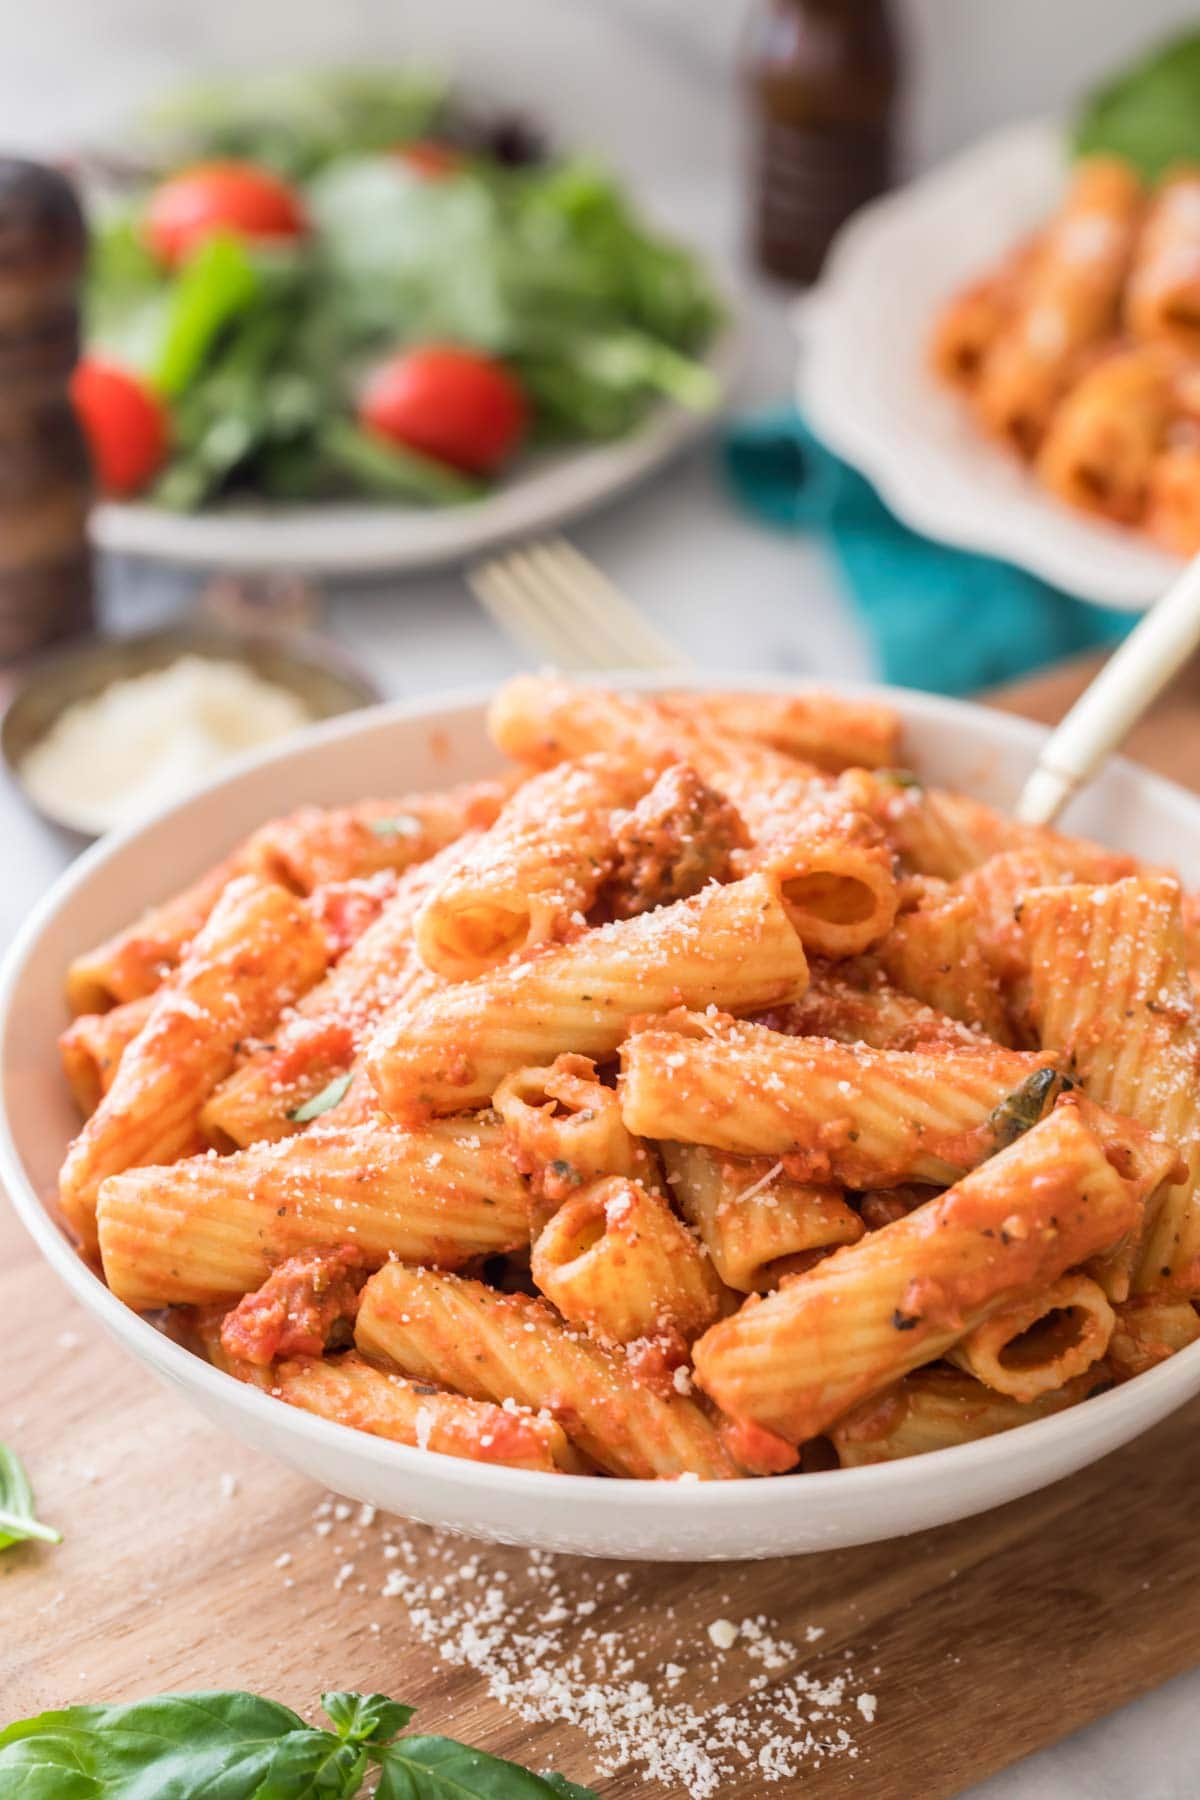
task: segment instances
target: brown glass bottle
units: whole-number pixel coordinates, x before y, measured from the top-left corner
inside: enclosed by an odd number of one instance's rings
[[[30,161],[0,157],[0,661],[10,661],[50,641],[84,631],[92,622],[92,562],[86,534],[91,485],[87,452],[68,392],[79,344],[79,291],[86,249],[86,228],[73,188],[58,172]]]
[[[818,274],[830,241],[840,225],[856,208],[888,186],[892,170],[894,104],[899,85],[900,59],[887,0],[760,0],[747,34],[746,71],[752,105],[755,253],[764,270],[791,281],[809,282]]]

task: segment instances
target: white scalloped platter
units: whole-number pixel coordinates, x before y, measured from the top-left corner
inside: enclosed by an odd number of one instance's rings
[[[1157,598],[1183,565],[1134,532],[1075,514],[1040,487],[1018,462],[982,437],[958,399],[939,387],[926,366],[925,351],[932,320],[943,301],[1049,215],[1065,186],[1066,154],[1061,127],[1035,121],[990,137],[939,169],[863,210],[841,233],[820,282],[802,306],[798,400],[814,430],[828,445],[870,479],[890,508],[910,527],[947,544],[1003,558],[1082,598],[1113,608],[1143,609]]]

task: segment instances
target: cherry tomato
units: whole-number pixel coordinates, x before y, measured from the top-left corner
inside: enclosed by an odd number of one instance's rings
[[[397,146],[394,154],[416,173],[428,180],[441,180],[458,173],[463,166],[465,160],[463,154],[453,146],[431,139],[419,139]]]
[[[203,164],[182,171],[161,184],[150,197],[143,222],[144,235],[153,254],[167,267],[174,268],[200,243],[220,230],[251,239],[291,240],[303,235],[307,227],[301,200],[290,185],[272,173],[253,164],[229,161]]]
[[[86,358],[78,364],[71,377],[71,397],[86,438],[98,484],[104,493],[123,498],[137,494],[147,486],[165,459],[168,440],[168,416],[160,401],[139,378],[117,365],[99,358]]]
[[[401,352],[377,368],[366,384],[359,406],[359,419],[369,431],[471,474],[489,474],[511,455],[524,435],[529,414],[521,388],[505,366],[482,353],[460,347],[433,344]]]

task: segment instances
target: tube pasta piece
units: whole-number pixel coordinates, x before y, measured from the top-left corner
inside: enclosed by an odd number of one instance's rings
[[[783,902],[807,952],[839,958],[859,954],[878,942],[894,924],[898,901],[892,853],[879,827],[866,813],[847,804],[839,789],[817,787],[801,776],[766,790],[752,805],[743,800],[740,807],[755,841],[741,859],[744,868],[766,871],[780,879]]]
[[[1150,534],[1168,550],[1177,555],[1190,557],[1200,552],[1200,444],[1187,441],[1168,444],[1155,459],[1149,475],[1146,523]]]
[[[1200,352],[1200,171],[1189,168],[1180,170],[1160,186],[1148,212],[1130,274],[1125,303],[1125,321],[1135,338],[1165,340],[1192,357]]]
[[[1012,1042],[1004,1003],[998,985],[983,956],[978,939],[978,905],[969,894],[946,891],[926,895],[915,908],[902,912],[878,947],[879,962],[895,985],[944,1014],[980,1029],[999,1044]]]
[[[498,816],[511,790],[511,781],[489,780],[467,784],[442,792],[361,801],[347,807],[323,809],[312,806],[263,826],[249,842],[255,864],[283,883],[306,895],[325,884],[368,876],[384,870],[400,872],[433,856],[468,831],[487,829]]]
[[[968,285],[943,306],[937,318],[930,344],[930,360],[936,373],[951,386],[969,393],[976,388],[989,350],[1013,318],[1025,290],[1038,250],[1038,240],[1032,239],[1022,245],[998,267]]]
[[[220,1148],[282,1138],[303,1130],[304,1120],[295,1116],[348,1074],[377,1018],[388,1008],[415,992],[426,993],[439,985],[417,956],[413,935],[415,919],[431,888],[475,840],[472,833],[407,871],[400,878],[394,898],[321,983],[310,990],[275,1030],[269,1043],[252,1047],[203,1108],[202,1125],[208,1140]]]
[[[1138,1224],[1140,1195],[1112,1168],[1103,1146],[1067,1100],[1032,1130],[934,1201],[827,1258],[768,1297],[748,1300],[737,1314],[713,1326],[693,1347],[698,1382],[722,1409],[797,1443],[823,1433],[852,1407],[948,1349],[1026,1290],[1052,1284],[1068,1269],[1111,1247]]]
[[[548,1066],[521,1069],[506,1077],[495,1091],[494,1106],[503,1123],[506,1142],[518,1169],[530,1179],[534,1193],[552,1203],[560,1202],[583,1186],[607,1175],[622,1176],[655,1188],[660,1184],[653,1151],[624,1127],[617,1093],[598,1079],[592,1059],[565,1053]]]
[[[1046,486],[1071,506],[1126,524],[1137,524],[1145,513],[1152,469],[1174,413],[1174,356],[1154,344],[1114,350],[1086,372],[1062,401],[1052,418],[1037,459],[1037,473]]]
[[[683,690],[655,695],[654,702],[661,715],[682,720],[704,732],[748,739],[834,774],[853,766],[871,768],[894,765],[897,761],[902,723],[894,709],[882,704],[819,691],[782,695],[766,691],[745,693],[723,691],[700,693]]]
[[[893,986],[871,958],[858,963],[813,964],[809,989],[800,1001],[773,1011],[759,1021],[788,1035],[830,1038],[844,1044],[861,1043],[879,1049],[907,1050],[930,1049],[938,1045],[963,1049],[987,1044],[979,1032]]]
[[[1140,219],[1141,189],[1128,165],[1114,158],[1092,157],[1077,164],[1071,189],[1060,213],[1049,225],[1016,314],[997,338],[985,360],[976,396],[979,414],[987,428],[1027,458],[1037,449],[1049,420],[1081,357],[1113,331]]]
[[[511,784],[492,780],[434,795],[414,795],[331,810],[311,808],[267,825],[242,844],[230,858],[102,944],[74,959],[67,972],[67,999],[73,1013],[95,1011],[154,992],[204,924],[229,882],[239,875],[258,874],[304,894],[326,883],[367,876],[382,869],[401,870],[428,857],[469,829],[487,826],[497,815]]]
[[[1200,1340],[1200,1316],[1191,1302],[1149,1294],[1125,1301],[1115,1307],[1115,1324],[1107,1359],[1117,1380],[1125,1380],[1141,1373]]]
[[[110,1289],[139,1311],[163,1305],[200,1305],[241,1296],[259,1287],[279,1263],[302,1252],[353,1245],[367,1269],[391,1257],[452,1267],[528,1244],[529,1195],[503,1148],[499,1127],[486,1119],[454,1119],[410,1133],[391,1127],[320,1127],[280,1143],[258,1145],[225,1157],[205,1156],[108,1179],[101,1190],[98,1215],[100,1255]]]
[[[1107,1378],[1106,1364],[1098,1364],[1086,1374],[1025,1404],[1000,1394],[949,1367],[920,1368],[889,1389],[851,1410],[829,1432],[841,1468],[850,1468],[953,1448],[1050,1416],[1088,1398]]]
[[[472,1398],[519,1405],[557,1417],[574,1445],[601,1469],[615,1475],[646,1479],[675,1479],[685,1474],[707,1479],[728,1479],[740,1472],[711,1421],[696,1403],[682,1395],[662,1395],[631,1377],[624,1362],[566,1327],[547,1303],[518,1294],[502,1295],[476,1281],[390,1263],[373,1276],[364,1290],[356,1330],[357,1347],[364,1355],[396,1367],[412,1379],[444,1382]]]
[[[613,918],[629,918],[695,894],[712,881],[727,882],[735,875],[733,852],[748,845],[749,839],[739,813],[687,763],[672,763],[633,808],[615,816],[612,867],[599,895],[600,908]]]
[[[582,1470],[581,1459],[573,1452],[559,1424],[547,1417],[513,1411],[462,1396],[379,1369],[353,1350],[333,1358],[286,1360],[273,1366],[267,1391],[286,1403],[342,1425],[393,1441],[437,1453],[501,1466],[552,1472]]]
[[[1116,1318],[1104,1291],[1086,1275],[1076,1271],[992,1314],[946,1352],[949,1361],[987,1386],[1027,1405],[1081,1375],[1106,1354]]]
[[[668,1338],[682,1350],[720,1314],[723,1287],[707,1255],[663,1199],[634,1182],[616,1175],[590,1185],[565,1202],[542,1228],[532,1247],[531,1268],[534,1281],[568,1323],[580,1325],[596,1340],[610,1346],[628,1345],[642,1339]]]
[[[762,1292],[775,1288],[783,1277],[806,1270],[819,1254],[864,1236],[864,1223],[836,1189],[808,1185],[785,1176],[781,1163],[769,1164],[763,1159],[734,1159],[700,1145],[664,1142],[660,1148],[670,1190],[684,1215],[699,1232],[722,1282],[741,1293]]]
[[[800,941],[779,898],[778,883],[757,875],[644,915],[592,930],[568,945],[546,947],[527,960],[394,1009],[367,1050],[366,1064],[385,1112],[403,1122],[488,1101],[506,1075],[526,1065],[541,1063],[568,1049],[595,1058],[615,1053],[634,1014],[664,1010],[678,1003],[756,1011],[803,993],[808,969]]]
[[[1114,853],[1086,840],[1065,836],[1048,828],[1024,824],[969,796],[926,786],[906,771],[855,771],[842,778],[841,786],[849,802],[867,812],[880,827],[899,860],[902,874],[928,876],[954,882],[1002,852],[1022,851],[1059,860],[1068,855],[1083,868],[1085,858],[1114,858]]]
[[[241,853],[207,872],[181,893],[148,910],[139,920],[71,961],[66,976],[66,999],[73,1014],[97,1012],[153,994],[177,964],[184,948],[200,931],[220,896],[234,878],[249,871],[249,859]]]
[[[985,963],[1018,1012],[1028,1011],[1029,953],[1027,939],[1020,922],[1019,903],[1026,889],[1082,883],[1108,883],[1136,873],[1135,859],[1101,849],[1083,840],[1054,836],[1037,847],[1003,851],[991,856],[961,877],[954,887],[975,904],[975,935]]]
[[[652,783],[656,772],[644,757],[631,760],[601,753],[560,765],[532,778],[515,794],[488,832],[432,887],[416,919],[415,934],[418,953],[427,967],[452,981],[468,980],[537,945],[577,934],[614,859],[613,813],[634,803]]]
[[[145,1026],[124,1052],[111,1087],[69,1149],[59,1178],[61,1209],[87,1249],[95,1249],[95,1202],[103,1179],[124,1170],[172,1159],[199,1147],[199,1118],[206,1097],[231,1068],[239,1041],[267,1030],[282,1009],[296,1000],[325,972],[325,935],[301,902],[281,887],[246,877],[231,882],[188,951],[176,977],[157,996]]]
[[[80,1110],[85,1117],[92,1113],[115,1079],[119,1062],[127,1047],[140,1032],[148,1019],[154,998],[150,995],[119,1005],[106,1012],[79,1014],[59,1037],[58,1046],[62,1067]]]
[[[647,699],[552,676],[526,675],[510,679],[495,693],[488,709],[488,728],[495,746],[515,760],[541,770],[603,750],[634,762],[672,751],[672,736]]]
[[[653,1026],[630,1037],[622,1048],[621,1109],[626,1126],[637,1135],[702,1144],[736,1155],[785,1159],[786,1173],[800,1181],[868,1189],[915,1181],[943,1184],[955,1180],[998,1148],[998,1110],[1029,1076],[1049,1068],[1049,1059],[997,1048],[893,1053],[817,1039],[797,1039],[744,1023],[706,1030],[707,1021],[694,1022],[695,1036]]]
[[[1139,1292],[1165,1286],[1180,1294],[1200,1293],[1200,1100],[1195,1079],[1200,1060],[1200,1024],[1187,971],[1178,885],[1164,876],[1132,877],[1106,886],[1076,885],[1030,891],[1021,902],[1021,919],[1030,950],[1033,1017],[1042,1041],[1069,1059],[1086,1093],[1103,1106],[1138,1122],[1178,1151],[1185,1175],[1165,1186],[1138,1258],[1133,1287]]]

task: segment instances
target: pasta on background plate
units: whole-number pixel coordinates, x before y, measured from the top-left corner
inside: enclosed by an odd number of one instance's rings
[[[1024,460],[1045,488],[1078,511],[1147,532],[1168,550],[1185,557],[1200,551],[1200,169],[1178,166],[1148,193],[1134,170],[1113,156],[1090,156],[1076,162],[1064,199],[1051,219],[945,303],[934,323],[929,349],[934,374],[968,404],[978,427]]]
[[[722,1480],[878,1462],[962,1444],[1056,1414],[1200,1341],[1200,1021],[1193,982],[1196,904],[1169,874],[1094,844],[1026,826],[900,768],[899,723],[885,706],[826,695],[625,694],[525,676],[498,693],[490,722],[510,773],[464,789],[301,812],[262,827],[206,875],[70,965],[61,1062],[85,1122],[63,1161],[59,1204],[81,1247],[125,1305],[154,1315],[227,1375],[311,1414],[414,1448],[528,1471],[663,1480]],[[1016,271],[973,299],[969,325],[1014,317]],[[1105,228],[1120,259],[1126,215]],[[1092,194],[1125,205],[1118,182]],[[1080,321],[1101,301],[1076,295]]]

